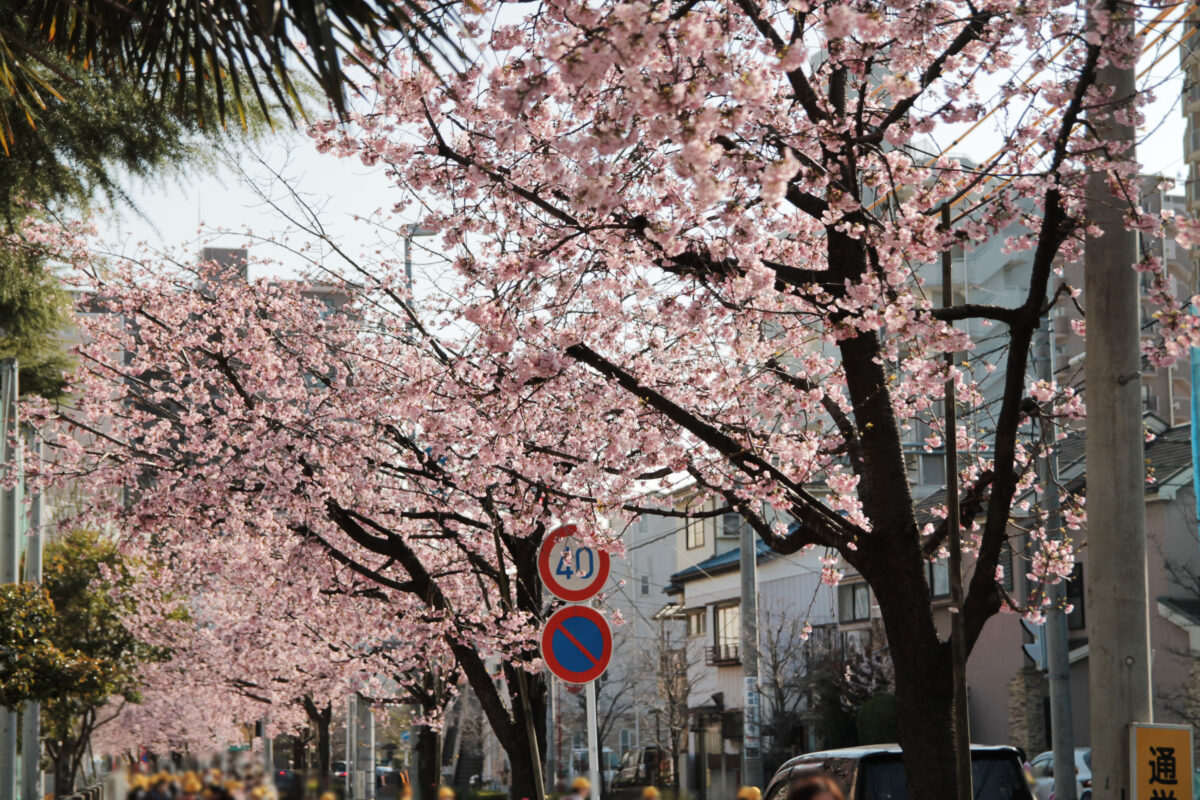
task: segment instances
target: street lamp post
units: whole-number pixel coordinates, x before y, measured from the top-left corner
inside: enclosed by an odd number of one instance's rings
[[[417,223],[411,223],[405,227],[404,242],[404,262],[406,281],[406,286],[409,295],[408,302],[411,313],[415,314],[415,299],[412,254],[412,240],[417,237],[427,237],[437,235],[435,231],[420,228]]]

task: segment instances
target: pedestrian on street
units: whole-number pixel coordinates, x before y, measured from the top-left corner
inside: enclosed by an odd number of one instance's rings
[[[148,796],[149,800],[173,800],[169,783],[169,777],[164,774],[158,774],[155,778],[151,789]]]
[[[591,784],[587,778],[579,776],[572,783],[572,790],[570,795],[568,795],[566,800],[587,800],[590,794]]]
[[[199,800],[203,786],[198,776],[194,773],[189,772],[184,777],[182,785],[182,791],[181,800]]]
[[[792,786],[788,794],[787,800],[844,800],[844,795],[833,778],[826,776],[816,776],[803,779]]]
[[[129,783],[130,787],[126,800],[147,800],[149,788],[149,782],[147,776],[140,774],[135,774],[131,776]]]

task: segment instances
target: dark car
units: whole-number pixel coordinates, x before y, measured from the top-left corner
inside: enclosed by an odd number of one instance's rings
[[[847,800],[908,800],[900,745],[884,744],[816,752],[796,757],[784,763],[768,784],[765,800],[784,800],[788,787],[795,781],[805,777],[824,774],[835,776],[845,790]],[[1018,751],[1013,747],[972,745],[972,757],[975,800],[1033,800]]]
[[[275,769],[274,774],[274,783],[280,800],[300,800],[303,796],[303,786],[300,774],[290,769]]]
[[[655,746],[649,746],[638,749],[626,751],[622,756],[617,772],[609,785],[616,800],[627,800],[640,799],[645,788],[651,786],[662,789],[671,785],[673,780],[672,762],[668,750]]]

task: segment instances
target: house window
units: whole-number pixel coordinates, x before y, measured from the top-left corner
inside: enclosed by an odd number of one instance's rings
[[[722,518],[721,533],[722,537],[740,537],[743,526],[748,525],[740,514],[731,512],[723,515]]]
[[[909,479],[911,484],[935,487],[946,485],[946,468],[945,453],[943,449],[937,448],[925,453],[926,441],[933,431],[928,422],[918,419],[912,422],[912,427],[905,444],[905,458]],[[936,415],[940,412],[937,406],[930,412]]]
[[[619,735],[619,749],[622,754],[632,750],[633,746],[633,731],[629,729],[621,729]]]
[[[1067,616],[1068,630],[1083,630],[1086,625],[1084,610],[1084,597],[1083,568],[1082,564],[1076,564],[1067,580],[1065,588],[1065,598],[1067,603],[1074,607]]]
[[[946,484],[946,458],[944,454],[937,453],[933,454],[920,454],[921,474],[921,484],[939,486]]]
[[[687,549],[696,549],[704,546],[705,542],[704,519],[692,518],[685,519],[686,539],[686,545]]]
[[[688,637],[694,637],[703,636],[707,634],[707,618],[708,612],[706,608],[693,610],[688,612],[687,618],[688,628]]]
[[[640,593],[643,595],[649,595],[650,591],[650,580],[648,575],[642,575],[640,579]]]
[[[740,625],[740,605],[732,604],[717,607],[716,614],[715,661],[723,662],[728,661],[736,661],[738,657],[738,646],[741,634]]]
[[[949,577],[949,571],[948,564],[943,560],[932,562],[928,565],[928,578],[933,598],[946,598],[950,596]]]
[[[849,584],[843,584],[838,586],[838,606],[839,622],[846,623],[864,621],[870,619],[870,609],[869,588],[865,582]]]

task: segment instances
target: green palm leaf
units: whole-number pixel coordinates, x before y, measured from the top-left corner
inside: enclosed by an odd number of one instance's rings
[[[449,5],[429,7],[417,0],[121,0],[0,0],[0,65],[0,92],[16,100],[19,111],[31,125],[49,97],[59,97],[58,85],[69,80],[45,54],[52,50],[82,68],[98,70],[114,79],[134,82],[183,114],[195,114],[198,122],[205,123],[204,110],[213,106],[222,125],[231,115],[242,125],[252,106],[269,118],[280,111],[292,122],[304,111],[292,74],[305,72],[342,115],[347,109],[345,62],[369,69],[379,68],[390,48],[402,40],[425,66],[452,62],[465,54],[448,33],[454,18]],[[7,114],[0,121],[0,137],[6,150],[13,133]]]

